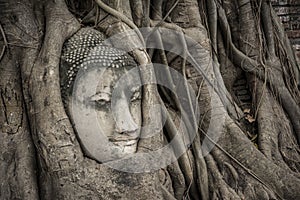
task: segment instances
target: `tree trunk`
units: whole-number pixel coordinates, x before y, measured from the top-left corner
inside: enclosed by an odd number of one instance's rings
[[[120,1],[101,0],[75,1],[71,0],[43,1],[30,1],[0,0],[0,47],[3,51],[0,55],[0,178],[0,199],[274,199],[300,199],[300,106],[300,94],[298,88],[300,84],[300,69],[289,41],[269,1],[263,0],[216,1],[176,0],[140,0]],[[143,85],[142,108],[142,119],[144,127],[154,122],[160,124],[165,117],[164,128],[151,137],[139,139],[137,155],[153,156],[138,160],[137,166],[145,166],[147,170],[134,173],[118,170],[108,163],[102,163],[86,155],[85,151],[63,102],[61,94],[59,69],[64,42],[81,28],[90,26],[111,38],[112,45],[127,50],[138,64]],[[174,139],[171,155],[159,151]],[[158,80],[166,80],[171,87],[167,89],[158,84],[146,84]],[[161,104],[160,112],[151,113],[151,107],[155,104]],[[178,83],[172,71],[180,72],[183,83]],[[152,28],[152,36],[146,36],[143,27]],[[159,69],[151,63],[159,63],[169,67]],[[146,47],[154,37],[154,47]],[[175,162],[163,165],[159,162],[167,162],[173,158]],[[185,93],[176,93],[178,88],[183,88]],[[136,28],[130,35],[123,33]],[[189,85],[196,95],[190,93]],[[191,138],[191,145],[185,142]],[[182,154],[176,155],[183,149]]]
[[[298,58],[298,64],[300,61],[300,22],[299,24],[300,18],[300,7],[299,2],[295,0],[283,1],[273,1],[275,0],[271,1],[275,11],[279,17],[283,25],[285,31],[286,31],[292,45],[296,51],[297,52],[295,52]]]

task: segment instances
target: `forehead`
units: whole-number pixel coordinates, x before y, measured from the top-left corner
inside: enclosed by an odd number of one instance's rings
[[[113,68],[111,67],[107,68],[103,68],[95,68],[85,71],[81,74],[78,75],[78,79],[76,79],[73,90],[72,96],[78,101],[84,102],[88,98],[98,93],[104,93],[110,95],[116,95],[127,94],[131,94],[136,91],[141,89],[141,82],[139,72],[136,67],[131,67]]]
[[[141,82],[140,77],[138,72],[137,74],[137,69],[131,68],[122,67],[120,68],[115,68],[109,67],[111,68],[106,68],[105,71],[99,71],[99,76],[97,88],[97,92],[100,92],[101,90],[109,88],[111,90],[116,87],[127,89],[137,88],[135,87],[140,86],[141,86]],[[101,72],[101,77],[100,75]]]

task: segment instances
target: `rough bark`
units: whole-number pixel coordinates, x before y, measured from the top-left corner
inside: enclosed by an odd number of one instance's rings
[[[299,80],[299,69],[288,40],[268,1],[244,0],[224,1],[170,0],[90,1],[32,1],[0,0],[0,48],[3,48],[0,59],[0,199],[300,199],[300,151],[299,147],[300,135],[300,97],[298,88]],[[173,164],[152,172],[138,174],[122,172],[112,169],[85,156],[62,103],[59,81],[59,67],[61,50],[64,42],[78,30],[82,26],[91,26],[110,36],[139,27],[147,27],[166,28],[170,30],[168,37],[157,34],[156,38],[162,49],[149,50],[145,48],[141,33],[135,29],[135,34],[113,41],[113,45],[128,50],[140,66],[140,73],[143,81],[154,80],[157,75],[151,65],[152,61],[167,65],[180,72],[197,93],[197,99],[200,109],[200,124],[195,124],[195,115],[191,106],[191,112],[185,113],[178,101],[177,96],[154,84],[145,85],[143,89],[143,123],[148,124],[155,118],[159,124],[163,113],[167,116],[165,127],[151,138],[141,139],[139,152],[150,152],[161,148],[177,134],[181,135],[174,148],[184,148],[184,138],[188,136],[190,131],[197,129],[197,134],[190,148]],[[193,46],[181,38],[177,38],[171,31],[176,31],[194,39],[199,46],[196,52],[192,52]],[[162,103],[162,111],[155,116],[148,114],[151,106],[158,103]],[[180,50],[186,57],[175,55],[180,51],[168,52],[163,50],[164,44]],[[215,138],[217,134],[212,131],[211,127],[215,127],[224,119],[219,139]],[[184,129],[179,128],[178,112],[186,125]],[[207,155],[203,144],[215,146]],[[184,102],[191,103],[188,91]],[[218,87],[210,89],[211,84]],[[166,75],[171,70],[166,68]],[[179,41],[176,45],[172,39]],[[191,60],[190,55],[196,55]]]

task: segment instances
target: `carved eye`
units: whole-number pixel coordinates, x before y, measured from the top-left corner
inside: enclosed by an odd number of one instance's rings
[[[100,92],[90,97],[90,102],[92,102],[96,104],[98,106],[103,106],[109,103],[111,99],[111,94],[103,92]]]
[[[95,101],[96,105],[99,106],[104,106],[106,104],[110,102],[111,101],[107,101],[103,99]]]
[[[138,90],[134,92],[133,93],[131,97],[131,101],[135,101],[141,99],[141,94],[140,90]]]

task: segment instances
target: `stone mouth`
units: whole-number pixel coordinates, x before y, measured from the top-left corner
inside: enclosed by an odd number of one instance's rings
[[[112,136],[108,136],[109,141],[118,146],[123,146],[123,147],[127,146],[131,146],[136,145],[138,141],[138,137],[135,135],[119,134],[115,134]]]
[[[109,141],[118,143],[119,142],[123,142],[132,143],[137,142],[137,141],[139,137],[139,133],[138,131],[134,131],[132,132],[126,132],[121,134],[116,132],[113,135],[109,136],[108,137]]]
[[[136,153],[137,149],[137,145],[138,141],[137,139],[129,139],[125,140],[119,140],[109,141],[113,143],[113,145],[117,146],[118,148],[122,153],[122,154],[127,155]]]
[[[130,146],[138,144],[137,143],[137,139],[133,140],[117,140],[111,141],[112,143],[118,146]]]

